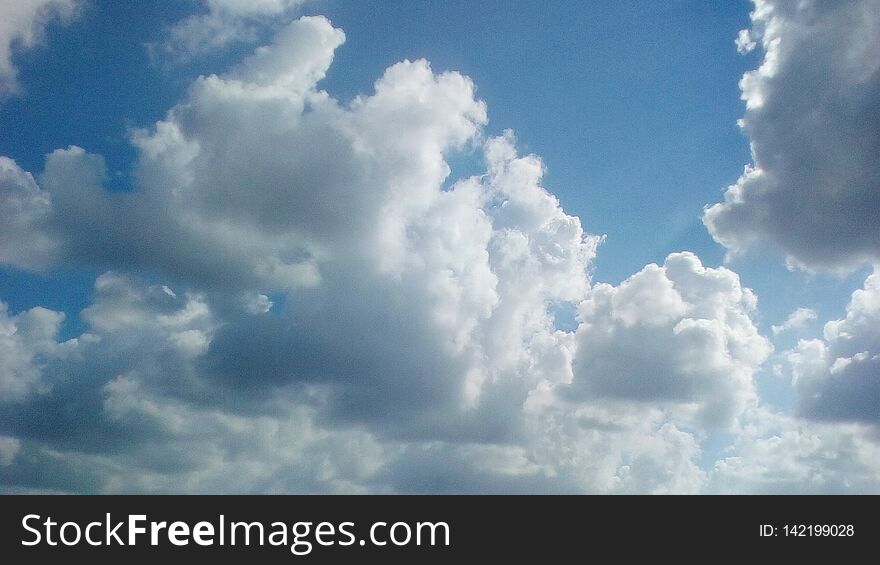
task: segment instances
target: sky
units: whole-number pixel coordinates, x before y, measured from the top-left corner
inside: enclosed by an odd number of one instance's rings
[[[94,0],[0,0],[0,340],[0,492],[187,493],[880,493],[880,50],[880,7],[873,0],[692,2],[471,2],[300,0],[184,0],[129,3]]]

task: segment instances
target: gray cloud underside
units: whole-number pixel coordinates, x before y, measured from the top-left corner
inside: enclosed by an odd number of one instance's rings
[[[748,108],[740,124],[750,140],[753,162],[739,180],[726,191],[724,201],[708,208],[703,219],[715,239],[735,252],[768,245],[783,253],[791,264],[813,270],[844,270],[880,260],[880,230],[876,229],[880,211],[880,11],[880,4],[872,0],[836,2],[781,0],[756,0],[750,37],[759,40],[765,54],[760,67],[743,75],[740,85]]]

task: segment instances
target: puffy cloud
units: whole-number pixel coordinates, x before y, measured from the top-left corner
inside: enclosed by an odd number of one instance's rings
[[[345,36],[322,17],[300,18],[278,34],[275,40],[223,76],[200,77],[164,121],[133,136],[140,153],[138,190],[111,194],[102,188],[103,160],[76,147],[50,153],[39,189],[31,188],[45,220],[28,222],[22,241],[53,237],[55,261],[131,270],[158,271],[182,284],[245,297],[275,291],[286,293],[283,316],[246,316],[224,320],[203,361],[203,370],[231,386],[255,387],[310,382],[325,387],[330,411],[346,418],[410,422],[406,434],[501,433],[505,425],[486,426],[472,410],[501,414],[516,407],[539,377],[534,367],[564,368],[570,337],[554,328],[550,305],[581,300],[589,286],[586,268],[600,239],[585,235],[578,219],[564,213],[555,198],[539,185],[544,166],[536,156],[517,156],[511,134],[485,142],[486,174],[443,186],[450,171],[444,155],[476,142],[487,113],[470,80],[454,72],[434,73],[425,60],[392,65],[375,84],[375,93],[342,106],[316,87]],[[15,265],[30,266],[31,252],[9,258]]]
[[[123,342],[138,345],[145,343],[161,343],[174,346],[185,356],[198,356],[206,350],[215,326],[211,311],[202,296],[191,294],[181,297],[166,286],[140,286],[125,276],[109,272],[98,277],[95,284],[95,302],[82,311],[81,316],[87,322],[95,333],[112,335],[115,349],[120,349]]]
[[[290,16],[305,0],[198,0],[203,9],[201,13],[188,16],[169,27],[164,42],[149,44],[150,52],[153,57],[163,57],[178,61],[183,61],[238,42],[252,42],[258,40],[260,27],[273,19]]]
[[[7,305],[0,301],[0,403],[22,401],[33,393],[45,390],[47,385],[43,377],[42,368],[47,360],[63,354],[64,345],[54,341],[65,314],[40,307],[36,307],[15,316],[9,314]]]
[[[827,322],[824,328],[824,339],[801,340],[795,349],[787,352],[787,359],[791,365],[794,387],[797,393],[799,414],[812,419],[852,421],[880,424],[880,275],[876,270],[866,280],[863,288],[854,292],[846,310],[846,318]]]
[[[321,280],[316,264],[323,259],[344,262],[343,254],[383,263],[400,260],[403,250],[388,247],[404,240],[398,233],[442,196],[440,186],[449,171],[442,154],[472,139],[485,119],[485,105],[474,99],[471,81],[455,73],[433,74],[425,60],[393,65],[376,84],[376,94],[354,101],[348,110],[315,87],[332,61],[332,53],[345,37],[324,18],[302,18],[278,34],[277,43],[261,50],[227,75],[202,77],[192,85],[189,96],[151,130],[136,133],[133,140],[140,151],[139,191],[108,193],[101,186],[106,174],[103,159],[74,146],[48,155],[39,190],[25,190],[35,219],[21,218],[20,239],[59,241],[58,245],[38,256],[47,261],[53,250],[55,261],[113,267],[159,269],[169,276],[204,286],[290,288],[313,286]],[[24,252],[4,242],[0,246],[8,262],[32,268],[33,243]],[[3,208],[15,209],[16,203],[4,193]],[[139,234],[128,228],[132,225],[142,226]]]
[[[121,375],[138,374],[146,389],[184,396],[206,396],[202,383],[188,368],[192,360],[204,352],[215,325],[215,318],[199,295],[178,296],[166,287],[142,284],[120,274],[108,273],[98,278],[93,303],[80,314],[90,330],[73,339],[59,343],[57,335],[63,314],[37,307],[12,317],[5,316],[2,342],[4,387],[0,412],[0,430],[12,437],[43,442],[57,447],[110,450],[132,438],[152,432],[149,426],[139,430],[137,421],[114,426],[103,418],[100,408],[101,391],[107,382]]]
[[[761,42],[765,57],[759,68],[744,75],[740,83],[747,110],[740,123],[750,140],[753,162],[735,184],[726,190],[724,201],[707,208],[703,220],[715,239],[734,252],[742,252],[757,243],[774,246],[785,254],[790,264],[814,270],[847,269],[880,258],[880,232],[876,228],[876,218],[880,216],[880,113],[876,112],[880,95],[880,5],[872,0],[836,2],[777,0],[756,0],[750,37]]]
[[[811,321],[817,319],[817,314],[813,309],[799,307],[789,315],[787,319],[780,325],[774,325],[770,327],[774,335],[794,329],[799,329],[804,327]]]
[[[212,394],[211,384],[193,370],[193,360],[202,353],[214,327],[216,315],[199,295],[179,295],[166,286],[148,284],[114,272],[98,278],[92,304],[81,313],[89,328],[80,338],[58,345],[53,339],[60,314],[34,309],[15,318],[19,349],[41,352],[66,347],[66,355],[42,355],[46,359],[31,370],[41,384],[27,400],[14,401],[4,391],[0,422],[0,461],[4,466],[4,488],[12,491],[93,492],[357,492],[382,459],[382,450],[366,432],[355,430],[334,431],[315,424],[314,409],[287,394],[248,407],[246,399],[233,398],[234,410],[226,406],[222,391]],[[8,339],[2,339],[0,347],[7,349]],[[2,355],[7,363],[16,356]]]
[[[819,423],[798,419],[758,408],[747,415],[747,421],[727,455],[714,464],[706,490],[712,493],[799,494],[880,494],[880,468],[877,464],[880,453],[880,446],[875,435],[861,426]]]
[[[152,488],[137,482],[108,486],[128,468],[135,477],[151,471],[132,467],[118,455],[133,445],[150,446],[154,435],[170,445],[196,441],[196,436],[176,432],[192,426],[215,430],[204,442],[223,445],[226,427],[201,423],[206,411],[225,423],[256,415],[284,420],[295,409],[321,422],[325,430],[366,428],[393,448],[399,440],[512,442],[521,431],[516,417],[534,385],[570,376],[572,336],[555,328],[552,306],[580,301],[589,289],[587,266],[598,244],[540,183],[544,166],[536,155],[518,156],[512,134],[481,141],[486,112],[469,79],[453,72],[435,73],[426,61],[405,61],[391,66],[375,84],[375,92],[342,105],[316,88],[345,36],[324,18],[302,18],[277,33],[275,41],[221,76],[200,77],[164,120],[132,137],[140,154],[135,191],[106,192],[103,159],[75,147],[51,152],[37,187],[30,176],[9,164],[16,188],[2,194],[5,209],[26,201],[35,212],[14,226],[24,244],[51,240],[37,263],[35,249],[3,249],[6,262],[26,268],[82,264],[115,269],[97,279],[94,300],[80,315],[89,326],[70,362],[49,364],[41,373],[52,386],[28,406],[7,410],[0,419],[10,436],[23,439],[21,481],[27,483],[27,464],[68,466],[68,470],[99,468],[87,484],[22,485],[35,488],[102,490]],[[480,149],[487,167],[485,174],[448,183],[447,153]],[[170,286],[144,284],[124,272],[157,272]],[[274,399],[284,397],[290,404],[280,417]],[[132,397],[153,399],[130,411]],[[47,426],[44,414],[69,426]],[[271,308],[269,296],[281,296],[279,308]],[[159,419],[147,415],[167,408],[171,412]]]
[[[45,191],[40,190],[31,174],[23,170],[11,159],[0,156],[0,239],[3,243],[0,247],[0,261],[32,268],[45,266],[57,253],[58,243],[44,226],[51,212],[51,199]]]
[[[248,387],[266,388],[263,368],[247,362],[235,376],[238,381],[226,384],[200,368],[204,342],[213,342],[219,316],[226,315],[225,323],[268,316],[237,311],[241,303],[207,305],[205,296],[180,293],[163,285],[151,285],[113,272],[97,279],[93,301],[81,314],[89,330],[70,345],[68,357],[43,365],[39,375],[46,384],[31,401],[0,410],[0,432],[10,439],[10,464],[4,475],[5,488],[13,491],[146,492],[697,492],[705,477],[695,461],[699,455],[698,438],[672,424],[661,409],[613,402],[560,403],[547,386],[557,371],[570,374],[570,358],[548,334],[518,355],[534,355],[518,379],[529,377],[521,397],[497,398],[517,388],[482,386],[492,408],[507,407],[501,414],[462,411],[461,405],[452,405],[456,417],[470,418],[473,425],[519,427],[518,432],[486,442],[451,436],[448,440],[420,440],[377,425],[364,426],[328,421],[325,391],[313,385],[274,383],[269,394],[257,394]],[[393,401],[377,405],[368,397],[347,406],[354,410],[400,411],[397,427],[416,426],[434,407],[412,398],[417,414]],[[26,339],[53,347],[52,330],[26,332]],[[242,351],[272,360],[277,353],[259,348],[260,337]],[[431,434],[448,433],[454,422],[434,417]],[[287,336],[286,347],[296,346],[296,336]],[[356,336],[363,340],[370,328],[361,328]],[[335,352],[350,364],[349,351]],[[366,370],[351,374],[370,378]],[[394,359],[383,362],[393,371]]]
[[[200,77],[161,121],[131,137],[139,156],[132,191],[106,191],[103,159],[76,147],[53,151],[36,180],[9,160],[0,160],[0,258],[5,264],[37,270],[65,266],[101,268],[90,304],[78,315],[88,329],[73,341],[57,342],[61,315],[38,308],[14,315],[0,312],[0,366],[4,395],[0,413],[0,453],[6,491],[127,492],[700,492],[708,478],[698,463],[706,428],[731,425],[754,401],[753,373],[770,351],[751,320],[756,299],[731,270],[704,267],[693,253],[670,254],[663,266],[649,265],[618,286],[591,285],[588,269],[599,244],[541,183],[545,167],[538,156],[518,154],[513,133],[485,139],[486,109],[469,79],[455,72],[435,72],[425,60],[394,64],[376,81],[374,92],[342,104],[318,87],[345,36],[322,17],[300,18],[277,32],[274,41],[223,74]],[[453,180],[447,159],[455,153],[483,159],[484,172]],[[560,308],[578,309],[578,329],[568,332],[553,317]]]
[[[741,285],[737,275],[725,268],[705,268],[692,253],[677,253],[669,256],[663,266],[649,265],[616,287],[605,284],[596,285],[587,301],[581,304],[579,314],[583,322],[577,330],[577,352],[574,364],[574,377],[564,394],[572,398],[607,398],[668,404],[690,412],[705,425],[728,425],[755,396],[752,375],[772,350],[768,341],[759,334],[750,317],[756,305],[754,295]]]
[[[221,311],[240,304],[209,306],[204,296],[179,293],[163,285],[151,285],[114,272],[97,279],[93,301],[82,313],[89,330],[72,343],[66,358],[42,365],[39,375],[46,384],[31,402],[4,407],[0,414],[0,428],[10,446],[4,488],[12,491],[95,492],[695,492],[704,478],[694,461],[699,452],[696,438],[668,422],[662,411],[622,405],[612,409],[604,403],[571,409],[550,396],[541,401],[540,386],[528,392],[525,409],[513,412],[509,405],[503,424],[523,426],[517,434],[493,441],[395,439],[396,434],[375,424],[367,427],[328,423],[324,393],[319,387],[278,384],[268,395],[248,394],[249,379],[261,379],[260,374],[241,372],[232,388],[200,370],[201,346],[212,339]],[[51,328],[22,332],[27,342],[57,348]],[[530,365],[539,378],[541,370],[567,366],[571,358]],[[398,426],[415,425],[424,414],[405,413]],[[538,361],[558,346],[549,341],[536,348]],[[435,418],[435,435],[453,424]],[[270,315],[224,312],[229,318]],[[247,353],[272,357],[272,351],[247,349]],[[391,402],[378,407],[385,410],[406,409]],[[484,411],[481,425],[493,424]]]
[[[0,22],[0,99],[19,91],[20,87],[17,81],[17,70],[12,59],[16,49],[31,48],[42,39],[45,27],[53,19],[69,20],[74,14],[79,0],[0,0],[0,13],[4,14]]]

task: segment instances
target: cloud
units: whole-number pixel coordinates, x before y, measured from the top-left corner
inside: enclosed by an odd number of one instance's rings
[[[22,401],[32,394],[45,390],[46,386],[42,372],[42,368],[47,359],[56,357],[63,354],[64,344],[57,344],[55,339],[65,314],[40,307],[36,307],[15,316],[10,316],[6,303],[0,302],[0,397],[5,401]]]
[[[134,133],[133,142],[140,152],[137,191],[109,193],[102,186],[106,173],[103,159],[75,146],[48,154],[38,191],[19,189],[35,212],[19,220],[20,239],[55,242],[50,250],[0,244],[4,256],[17,266],[34,268],[43,263],[90,264],[105,268],[158,269],[168,276],[193,284],[244,289],[257,287],[287,289],[314,286],[320,281],[318,262],[325,258],[344,262],[343,253],[377,262],[402,261],[402,249],[389,249],[380,239],[404,243],[397,232],[428,210],[433,201],[464,198],[465,190],[445,198],[439,188],[449,171],[442,154],[471,140],[485,120],[485,105],[473,99],[473,85],[458,73],[433,74],[426,61],[404,62],[390,68],[376,84],[376,95],[356,100],[348,110],[314,86],[322,78],[344,36],[323,18],[302,18],[279,33],[276,44],[262,50],[226,75],[201,77],[191,87],[187,98],[151,129]],[[3,198],[4,210],[18,205],[10,198]],[[142,235],[131,232],[130,225],[142,226]]]
[[[301,405],[277,405],[272,413],[241,415],[159,394],[140,376],[124,373],[108,381],[98,391],[99,404],[87,431],[101,434],[101,446],[85,445],[62,438],[27,438],[10,444],[8,464],[4,470],[4,488],[13,491],[125,493],[305,493],[366,492],[371,478],[386,461],[384,450],[369,434],[356,430],[337,431],[316,426],[312,411]]]
[[[811,321],[817,319],[817,314],[813,309],[799,307],[789,315],[787,319],[780,325],[775,325],[771,326],[771,330],[774,335],[794,329],[800,329],[806,326]]]
[[[4,14],[0,22],[0,99],[19,92],[21,87],[17,81],[17,71],[13,60],[16,50],[31,48],[41,41],[47,24],[56,19],[67,21],[74,15],[78,4],[78,0],[0,0],[0,13]]]
[[[58,342],[62,314],[39,308],[0,315],[0,449],[4,490],[12,492],[701,492],[710,478],[700,464],[702,440],[717,427],[735,430],[756,403],[753,376],[771,348],[752,323],[757,299],[728,268],[706,268],[692,252],[671,254],[662,266],[650,264],[619,285],[591,285],[589,269],[602,237],[590,235],[543,185],[544,165],[538,156],[519,153],[513,132],[487,137],[487,110],[469,78],[419,60],[392,64],[375,83],[373,92],[342,103],[318,87],[345,36],[323,17],[304,17],[278,30],[273,41],[222,74],[199,77],[162,120],[131,135],[138,162],[129,191],[107,191],[104,159],[75,146],[51,152],[36,178],[7,159],[0,161],[0,260],[8,266],[48,271],[60,268],[100,269],[89,305],[78,314],[86,330],[70,341]],[[479,162],[483,170],[472,176],[453,179],[448,161],[453,156]],[[567,308],[579,312],[575,331],[556,321],[554,313]]]
[[[305,0],[198,0],[203,9],[201,13],[188,16],[170,26],[166,32],[166,38],[162,42],[148,44],[149,52],[154,59],[181,62],[221,49],[231,44],[255,42],[260,38],[260,28],[269,24],[273,20],[286,20]]]
[[[756,0],[750,37],[760,41],[765,55],[760,67],[743,75],[740,85],[747,108],[741,124],[750,141],[753,162],[735,184],[727,189],[723,202],[706,208],[704,222],[715,239],[736,254],[758,244],[774,247],[786,256],[789,264],[813,270],[843,270],[880,259],[880,233],[876,228],[876,218],[880,216],[880,114],[877,110],[880,93],[880,6],[872,0],[843,2]]]
[[[876,270],[866,280],[863,288],[854,292],[846,310],[846,318],[827,322],[824,328],[824,339],[801,340],[795,348],[785,354],[792,368],[793,382],[798,401],[798,412],[805,417],[818,420],[859,422],[880,424],[880,277]]]
[[[221,382],[250,389],[309,382],[326,388],[329,414],[357,420],[384,420],[390,428],[413,434],[501,434],[502,424],[490,426],[461,407],[464,396],[475,407],[483,397],[482,411],[500,413],[516,406],[536,378],[524,369],[547,361],[557,343],[569,340],[553,327],[550,304],[581,299],[589,286],[586,268],[599,240],[585,235],[577,218],[564,214],[557,200],[539,185],[544,166],[536,156],[517,156],[512,133],[484,143],[487,174],[444,185],[450,170],[444,155],[475,143],[486,120],[485,105],[474,98],[472,82],[455,72],[434,73],[426,61],[405,61],[390,67],[375,85],[375,93],[342,106],[316,87],[345,36],[322,18],[302,18],[278,33],[275,41],[223,76],[202,77],[193,84],[186,98],[153,128],[136,133],[133,140],[140,153],[137,191],[111,194],[103,189],[103,159],[78,148],[54,151],[47,159],[39,190],[33,190],[44,215],[23,227],[22,241],[55,240],[54,263],[161,273],[176,283],[240,297],[274,291],[287,294],[283,315],[226,319],[202,361],[202,369]],[[13,264],[32,268],[33,249],[11,257]]]
[[[560,400],[558,392],[551,387],[539,387],[532,391],[525,408],[526,442],[532,457],[563,492],[683,494],[700,492],[705,481],[705,474],[698,464],[700,453],[700,434],[687,431],[674,421],[678,418],[659,403],[639,403],[603,398],[582,400],[576,403]]]
[[[673,405],[691,411],[705,425],[729,425],[755,396],[752,376],[771,350],[768,341],[759,334],[749,316],[756,306],[755,298],[749,289],[742,287],[736,274],[724,268],[705,268],[696,256],[689,252],[669,255],[663,266],[649,265],[616,287],[604,284],[595,286],[589,299],[580,305],[579,317],[583,320],[577,331],[577,352],[574,364],[574,377],[565,395],[575,398],[608,398]]]
[[[733,494],[880,494],[880,468],[876,463],[880,454],[880,448],[875,435],[861,426],[811,422],[772,412],[762,408],[750,411],[746,418],[746,423],[725,457],[716,462],[711,472],[706,490],[710,493]]]
[[[533,380],[555,378],[555,369],[570,373],[570,360],[548,336],[531,346],[536,352],[525,373],[507,378],[530,378],[526,395],[501,404],[495,394],[490,407],[507,407],[499,416],[482,411],[477,423],[488,427],[499,421],[520,431],[492,441],[476,441],[455,437],[445,440],[404,437],[375,423],[366,427],[329,421],[322,389],[276,384],[266,394],[249,394],[248,386],[267,387],[258,372],[240,372],[232,387],[199,370],[206,342],[213,342],[223,304],[212,307],[207,296],[182,293],[162,285],[151,285],[113,272],[98,278],[92,303],[81,314],[89,330],[68,344],[68,356],[44,364],[40,375],[45,384],[28,403],[6,404],[0,412],[0,430],[17,448],[3,479],[11,491],[145,492],[698,492],[705,477],[694,460],[699,456],[698,438],[680,429],[656,406],[608,402],[561,403]],[[20,334],[23,340],[57,348],[50,328]],[[398,426],[415,425],[430,410],[414,401],[423,414],[404,413]],[[434,436],[454,425],[435,418]],[[392,401],[372,408],[384,411],[403,409]],[[251,346],[245,352],[272,357],[273,352]],[[517,391],[507,383],[500,392]],[[468,418],[467,410],[454,415]]]
[[[469,79],[453,72],[435,73],[426,61],[404,61],[390,67],[376,83],[374,93],[343,105],[316,88],[345,36],[322,17],[301,18],[278,32],[274,41],[225,74],[200,77],[163,121],[132,136],[139,155],[134,191],[106,192],[104,160],[76,146],[51,152],[38,182],[9,162],[14,189],[3,192],[2,208],[21,221],[14,227],[24,248],[0,245],[6,262],[25,269],[88,265],[112,270],[97,279],[93,303],[80,314],[90,329],[80,338],[73,361],[49,364],[42,370],[47,389],[27,406],[5,408],[4,429],[23,441],[24,462],[56,457],[53,464],[101,469],[84,484],[27,484],[28,488],[81,489],[147,488],[130,481],[125,488],[111,472],[123,465],[134,475],[150,471],[128,468],[118,451],[138,444],[152,452],[151,435],[173,444],[178,431],[165,429],[168,421],[199,422],[201,411],[219,410],[231,419],[277,412],[272,399],[283,397],[326,429],[366,427],[382,441],[513,441],[522,404],[537,381],[562,379],[569,370],[571,335],[555,329],[551,305],[581,300],[589,288],[587,268],[598,244],[540,183],[544,166],[535,155],[518,156],[512,134],[483,141],[486,110]],[[447,153],[478,150],[486,163],[485,174],[448,182]],[[132,389],[157,409],[175,406],[175,417],[147,418],[143,410],[119,412],[128,403],[107,400]],[[125,272],[155,272],[166,284],[145,284]],[[25,216],[13,213],[24,201],[35,211]],[[267,308],[270,295],[283,297],[278,307]],[[47,426],[44,415],[69,425]],[[222,426],[211,439],[224,443]],[[30,473],[14,475],[26,484]]]
[[[11,159],[0,156],[0,238],[3,242],[0,246],[0,261],[17,265],[27,268],[45,267],[57,253],[58,243],[45,225],[52,208],[50,197],[38,187],[32,175],[22,169]]]
[[[744,29],[739,31],[738,35],[735,41],[735,44],[739,53],[744,54],[750,53],[757,46],[756,42],[752,38],[748,29]]]

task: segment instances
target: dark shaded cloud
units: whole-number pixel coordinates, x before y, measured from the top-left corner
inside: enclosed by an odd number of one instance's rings
[[[765,56],[759,68],[744,75],[740,84],[747,111],[740,124],[750,140],[753,162],[737,182],[726,190],[724,202],[708,207],[703,220],[717,241],[736,253],[758,245],[775,247],[794,265],[813,270],[846,270],[880,259],[880,234],[876,220],[880,215],[880,75],[880,5],[872,0],[837,2],[779,0],[756,0],[750,37],[760,41]]]

